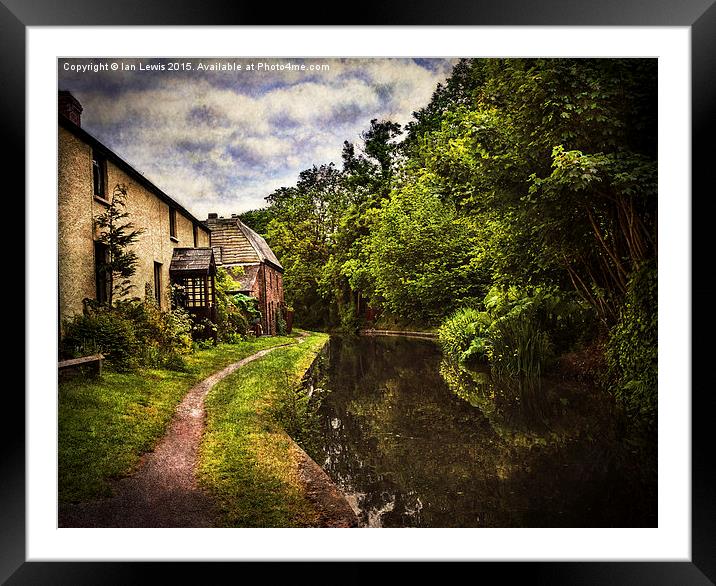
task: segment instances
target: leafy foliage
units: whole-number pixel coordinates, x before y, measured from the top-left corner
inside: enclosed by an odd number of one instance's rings
[[[282,187],[267,197],[265,235],[286,266],[285,283],[288,300],[296,309],[296,324],[353,330],[360,326],[366,306],[380,310],[384,319],[429,327],[442,323],[442,342],[454,360],[489,359],[494,370],[534,379],[550,365],[554,357],[610,336],[612,347],[640,343],[656,354],[656,339],[625,324],[633,322],[630,284],[639,268],[657,259],[656,59],[462,59],[405,128],[389,120],[372,120],[358,143],[344,142],[340,170],[332,163],[317,165],[301,173],[294,187]],[[613,357],[612,375],[623,382],[620,393],[648,404],[645,382]],[[490,315],[487,333],[484,324],[465,307]],[[633,417],[650,417],[648,408],[628,408]]]
[[[456,311],[442,323],[438,331],[438,338],[444,353],[459,362],[464,362],[474,359],[488,360],[488,331],[493,319],[488,313],[472,308],[463,308]]]
[[[644,426],[651,432],[655,432],[657,420],[658,350],[657,271],[655,262],[649,262],[640,267],[629,280],[627,296],[621,309],[619,320],[610,332],[607,348],[608,365],[616,398],[623,404],[633,420]]]
[[[206,324],[201,324],[201,330],[197,332],[197,338],[213,337],[215,331],[218,341],[239,340],[246,337],[249,331],[249,319],[253,317],[253,313],[249,312],[247,303],[236,299],[232,291],[236,290],[239,286],[225,268],[219,267],[215,276],[216,322],[213,326]],[[233,270],[243,270],[237,268]]]
[[[258,299],[254,297],[242,294],[243,293],[238,293],[231,296],[231,300],[234,306],[238,308],[246,317],[250,322],[258,318],[260,318],[261,314],[258,308]]]
[[[79,356],[97,353],[102,353],[109,362],[119,371],[128,371],[138,367],[141,345],[136,335],[133,322],[127,317],[121,313],[105,307],[100,307],[88,314],[75,316],[65,322],[64,327],[65,334],[62,341],[62,353],[67,356]]]
[[[94,218],[95,224],[99,231],[96,241],[107,246],[107,257],[100,260],[100,272],[106,276],[108,283],[108,306],[112,306],[115,299],[120,299],[128,295],[132,288],[131,278],[135,273],[138,260],[137,254],[131,249],[131,245],[137,241],[143,230],[134,228],[134,223],[126,221],[130,214],[126,211],[127,186],[123,184],[117,184],[114,189],[110,205],[100,214]]]
[[[138,361],[141,366],[181,370],[185,367],[182,356],[191,352],[192,348],[191,332],[193,325],[192,318],[184,308],[175,308],[169,311],[162,311],[158,306],[152,293],[151,286],[147,283],[145,298],[141,301],[123,301],[116,304],[115,311],[124,317],[131,323],[140,346]]]
[[[79,356],[99,352],[103,354],[111,366],[120,371],[130,371],[140,366],[181,370],[185,368],[183,356],[191,352],[192,348],[191,334],[194,323],[186,310],[179,308],[161,312],[151,292],[142,300],[126,300],[117,302],[113,308],[101,305],[88,305],[84,315],[76,316],[65,322],[65,335],[62,341],[62,351],[67,356]]]
[[[482,309],[466,308],[458,310],[443,322],[438,331],[439,340],[446,355],[454,361],[462,363],[477,360],[489,361],[493,374],[536,382],[543,373],[552,363],[555,353],[567,351],[580,341],[580,333],[585,331],[590,322],[590,314],[582,304],[554,289],[536,288],[526,290],[513,287],[505,288],[496,285],[490,290],[481,303]]]
[[[246,225],[258,233],[266,233],[268,225],[273,218],[273,210],[270,208],[261,208],[244,212],[239,215],[239,219]]]
[[[389,311],[401,316],[412,316],[427,323],[436,323],[446,312],[480,294],[480,280],[470,263],[469,253],[464,244],[471,236],[469,225],[461,221],[452,205],[443,203],[423,184],[409,184],[395,191],[390,200],[382,207],[380,217],[374,228],[370,239],[368,268],[374,281],[374,291]]]

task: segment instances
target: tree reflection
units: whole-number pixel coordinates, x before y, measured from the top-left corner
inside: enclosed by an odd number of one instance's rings
[[[655,501],[633,492],[620,479],[618,449],[609,413],[593,409],[597,403],[587,388],[543,382],[549,410],[526,413],[515,390],[496,385],[487,372],[465,372],[441,361],[439,349],[430,341],[371,337],[352,340],[332,339],[325,376],[328,392],[320,408],[319,448],[312,455],[357,506],[362,524],[388,527],[575,526],[645,526],[656,523]]]

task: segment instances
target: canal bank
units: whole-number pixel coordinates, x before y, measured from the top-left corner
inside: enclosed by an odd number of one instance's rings
[[[342,494],[325,473],[285,431],[283,421],[301,417],[306,404],[301,395],[300,382],[329,338],[326,334],[310,333],[297,344],[278,349],[221,381],[206,398],[206,429],[201,443],[197,473],[198,482],[216,503],[219,526],[234,527],[348,527],[356,525],[356,518]]]

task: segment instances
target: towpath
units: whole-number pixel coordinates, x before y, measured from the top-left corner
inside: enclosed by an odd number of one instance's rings
[[[59,527],[212,527],[217,516],[211,498],[197,484],[195,474],[198,450],[201,440],[205,423],[204,398],[215,384],[241,367],[264,356],[284,344],[260,351],[228,366],[205,379],[190,389],[177,408],[169,429],[153,451],[143,456],[138,469],[133,475],[113,482],[113,496],[76,504],[62,505],[59,512]]]

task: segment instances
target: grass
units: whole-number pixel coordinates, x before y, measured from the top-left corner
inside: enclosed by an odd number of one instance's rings
[[[245,366],[217,384],[206,397],[207,425],[200,451],[198,471],[198,481],[217,499],[222,525],[237,527],[291,527],[316,525],[317,514],[306,498],[298,478],[295,456],[295,445],[275,419],[285,387],[297,383],[328,339],[327,334],[311,333],[302,343],[278,349],[259,360]]]
[[[246,341],[239,344],[221,344],[210,349],[198,351],[187,357],[188,372],[145,369],[130,373],[117,373],[105,369],[102,379],[72,378],[61,382],[59,386],[58,424],[58,489],[60,502],[75,502],[110,494],[108,479],[127,475],[135,469],[142,453],[149,451],[164,434],[176,407],[188,390],[200,380],[234,362],[265,348],[295,341],[295,337],[265,337]]]

